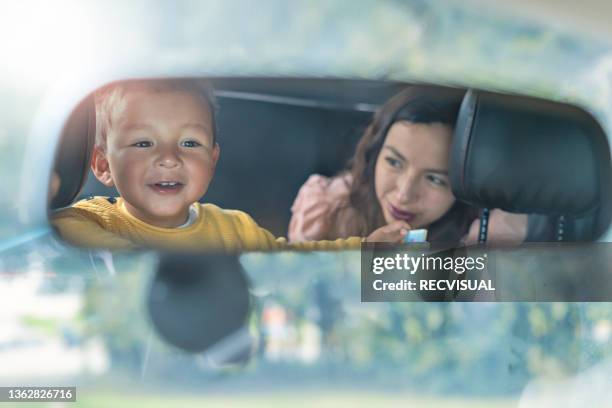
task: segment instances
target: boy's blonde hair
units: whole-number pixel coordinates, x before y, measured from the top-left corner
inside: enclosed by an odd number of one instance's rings
[[[200,98],[208,107],[212,118],[213,144],[216,143],[216,118],[217,104],[213,88],[209,81],[201,79],[181,78],[167,79],[128,80],[109,84],[97,90],[94,95],[96,112],[96,123],[95,146],[106,150],[106,141],[111,128],[116,123],[117,117],[125,108],[125,94],[131,91],[168,92],[177,91],[190,93]]]

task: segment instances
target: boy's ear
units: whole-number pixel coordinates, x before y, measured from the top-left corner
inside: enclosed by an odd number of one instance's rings
[[[214,171],[220,155],[220,148],[218,143],[215,143],[212,153],[212,170]]]
[[[114,183],[112,178],[109,164],[104,151],[100,146],[94,147],[92,159],[91,164],[91,168],[94,174],[99,181],[103,184],[108,187],[113,187]]]

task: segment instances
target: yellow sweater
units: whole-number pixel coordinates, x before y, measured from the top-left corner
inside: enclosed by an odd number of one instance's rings
[[[123,198],[111,199],[102,196],[79,201],[71,207],[57,211],[53,216],[52,222],[63,239],[75,245],[95,248],[130,249],[141,247],[150,247],[186,250],[220,250],[233,252],[237,251],[293,249],[300,250],[326,250],[359,249],[361,239],[356,237],[343,240],[306,242],[289,245],[284,238],[276,238],[267,230],[258,226],[250,216],[243,212],[235,210],[224,210],[212,204],[194,204],[197,214],[197,218],[194,223],[186,227],[172,228],[161,228],[146,223],[131,215],[127,210]]]

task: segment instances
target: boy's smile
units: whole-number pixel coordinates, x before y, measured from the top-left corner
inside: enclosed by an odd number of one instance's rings
[[[179,182],[173,181],[161,181],[163,182],[154,183],[149,185],[153,190],[160,194],[173,194],[178,193],[183,186],[183,184]]]
[[[93,168],[98,178],[106,185],[115,185],[120,194],[124,198],[127,210],[134,216],[152,225],[171,228],[184,224],[188,217],[189,206],[204,195],[212,178],[219,153],[219,146],[213,142],[212,115],[205,101],[190,93],[178,91],[157,92],[145,90],[125,94],[123,108],[116,116],[116,121],[108,135],[106,153],[99,149],[94,152]]]

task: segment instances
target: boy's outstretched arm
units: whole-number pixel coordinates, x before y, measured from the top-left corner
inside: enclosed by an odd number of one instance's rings
[[[378,242],[401,243],[406,235],[411,229],[410,225],[403,221],[397,221],[379,228],[372,232],[367,238],[361,237],[351,237],[344,239],[313,241],[309,241],[290,243],[284,238],[277,238],[264,228],[260,227],[247,213],[239,212],[242,218],[241,220],[243,227],[244,235],[249,237],[243,250],[286,250],[311,251],[360,250],[362,242]]]
[[[308,241],[304,242],[288,243],[285,237],[276,237],[266,229],[259,226],[249,215],[241,212],[241,221],[243,228],[243,233],[244,241],[243,250],[263,251],[276,250],[318,251],[351,250],[359,250],[361,247],[361,243],[365,239],[360,237],[352,237],[345,239],[339,239],[331,241]]]

